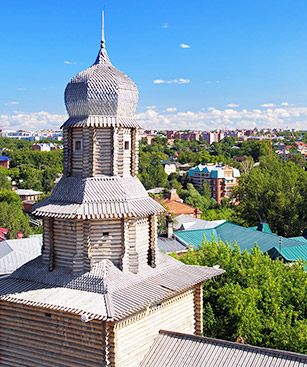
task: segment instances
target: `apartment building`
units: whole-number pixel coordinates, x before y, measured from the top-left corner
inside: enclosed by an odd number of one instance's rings
[[[201,188],[204,182],[207,182],[210,188],[211,192],[211,197],[213,198],[220,204],[223,198],[231,198],[233,194],[233,189],[235,185],[237,185],[240,174],[239,170],[230,166],[226,166],[221,164],[209,164],[203,165],[199,165],[195,167],[190,169],[188,175],[191,181],[196,188]]]

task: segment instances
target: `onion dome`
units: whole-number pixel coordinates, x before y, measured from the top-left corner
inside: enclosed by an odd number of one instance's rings
[[[92,125],[114,125],[117,118],[117,125],[123,125],[129,127],[138,127],[136,123],[129,120],[134,118],[138,100],[138,91],[134,82],[126,75],[114,67],[110,61],[105,47],[104,26],[104,15],[103,15],[102,38],[100,51],[94,64],[89,68],[73,77],[67,86],[65,92],[65,103],[70,119],[65,123],[63,127],[74,125]]]

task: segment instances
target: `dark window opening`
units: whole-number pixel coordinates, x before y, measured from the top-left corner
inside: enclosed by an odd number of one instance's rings
[[[51,317],[51,313],[45,313],[45,316],[50,318]]]
[[[82,144],[81,140],[76,140],[74,146],[74,150],[77,151],[81,151],[82,149]]]
[[[103,232],[103,237],[108,237],[109,236],[109,232]]]
[[[129,150],[130,148],[130,146],[129,141],[125,141],[124,145],[125,149],[125,150]]]

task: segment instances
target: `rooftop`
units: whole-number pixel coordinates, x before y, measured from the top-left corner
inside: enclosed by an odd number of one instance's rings
[[[29,238],[9,240],[7,240],[0,242],[0,276],[7,275],[12,273],[20,267],[32,260],[41,255],[42,243],[42,235],[36,235]]]
[[[160,331],[159,335],[156,339],[150,350],[139,367],[198,367],[202,366],[211,367],[254,367],[258,366],[291,367],[300,367],[307,366],[307,356],[302,354],[253,346],[210,338],[178,333],[170,331]]]
[[[157,268],[148,267],[138,274],[125,273],[120,270],[109,260],[102,261],[93,268],[91,272],[74,275],[65,268],[57,268],[50,273],[40,257],[30,262],[19,269],[8,278],[0,280],[0,300],[27,305],[38,306],[44,309],[52,309],[65,311],[82,316],[86,315],[87,319],[110,320],[120,320],[161,302],[190,289],[195,285],[222,274],[224,270],[205,267],[186,265],[158,252],[157,261]]]

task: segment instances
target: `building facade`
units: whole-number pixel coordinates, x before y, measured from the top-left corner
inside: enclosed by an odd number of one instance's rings
[[[134,117],[138,99],[138,91],[133,81],[112,65],[107,54],[103,35],[98,56],[93,65],[73,78],[66,88],[65,100],[69,118],[63,125],[64,165],[63,176],[48,199],[38,205],[34,213],[43,220],[44,230],[42,255],[17,270],[9,277],[0,281],[0,366],[87,366],[138,367],[161,329],[167,329],[200,335],[202,331],[203,310],[202,305],[202,283],[224,272],[218,269],[185,265],[159,253],[157,246],[157,217],[164,209],[149,196],[137,177],[138,167],[138,147],[140,126]]]
[[[190,169],[188,175],[191,181],[195,187],[199,189],[203,187],[205,181],[209,186],[212,198],[213,198],[220,204],[223,198],[232,198],[233,190],[234,186],[237,185],[240,174],[239,170],[232,167],[217,164],[208,164],[204,165],[199,165],[195,167]]]

